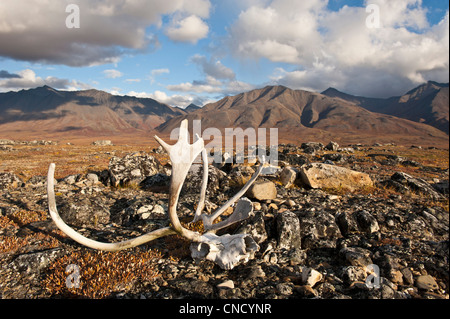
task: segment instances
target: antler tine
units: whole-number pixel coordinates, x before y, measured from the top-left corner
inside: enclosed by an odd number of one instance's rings
[[[208,168],[208,158],[207,153],[205,148],[204,147],[202,151],[203,175],[200,196],[196,211],[192,223],[194,223],[201,219],[201,215],[205,204],[206,195],[206,191],[208,180],[209,169]],[[196,136],[196,140],[197,140],[201,139],[200,138],[197,133]]]
[[[106,251],[118,251],[138,246],[145,243],[161,237],[176,234],[176,233],[172,228],[168,227],[156,230],[141,236],[128,240],[116,243],[105,243],[93,240],[81,235],[63,221],[58,213],[55,197],[54,188],[54,177],[55,165],[53,162],[49,167],[47,182],[48,205],[51,218],[59,229],[72,239],[81,244],[90,248]]]
[[[261,164],[258,169],[251,178],[238,193],[237,193],[222,206],[218,209],[211,215],[202,215],[202,219],[206,230],[211,231],[223,228],[241,220],[241,219],[238,220],[233,218],[229,218],[225,221],[218,224],[213,224],[214,220],[218,218],[221,215],[232,205],[243,196],[253,183],[254,183],[261,173],[265,165],[264,158]]]

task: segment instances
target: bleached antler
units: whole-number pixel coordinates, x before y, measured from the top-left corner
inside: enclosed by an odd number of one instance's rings
[[[193,258],[201,256],[214,261],[226,269],[232,269],[241,259],[248,260],[259,247],[249,235],[229,235],[225,237],[212,234],[202,234],[184,228],[180,222],[177,213],[178,198],[190,167],[197,156],[201,153],[203,162],[203,175],[199,205],[195,213],[194,220],[202,219],[207,230],[213,231],[227,226],[247,218],[252,210],[252,204],[246,205],[238,203],[235,213],[223,222],[213,225],[213,221],[242,196],[259,175],[264,165],[262,165],[242,190],[220,208],[213,215],[208,216],[201,213],[204,206],[208,173],[208,161],[203,139],[197,135],[195,143],[189,145],[188,121],[184,119],[181,123],[177,144],[169,145],[155,135],[155,138],[168,153],[172,164],[172,171],[169,198],[169,218],[172,226],[156,230],[136,238],[116,243],[104,243],[87,238],[77,232],[63,221],[59,215],[57,210],[54,189],[54,178],[55,164],[50,164],[48,175],[48,203],[50,215],[57,227],[71,238],[81,244],[94,249],[109,251],[116,251],[134,247],[164,236],[178,234],[200,245],[191,247]],[[210,253],[204,253],[204,247],[208,247]],[[201,248],[202,254],[195,250]]]

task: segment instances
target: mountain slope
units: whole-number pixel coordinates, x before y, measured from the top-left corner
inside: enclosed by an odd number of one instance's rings
[[[354,103],[372,112],[376,112],[391,115],[398,117],[407,119],[416,122],[425,123],[435,127],[448,134],[449,134],[449,83],[446,84],[431,81],[419,86],[400,97],[393,97],[385,99],[377,98],[368,98],[350,95],[339,91],[332,87],[321,93],[327,96],[337,98]]]
[[[49,132],[65,132],[69,131],[117,133],[124,132],[132,132],[136,130],[151,130],[172,117],[186,114],[185,111],[160,103],[152,99],[123,96],[114,96],[106,92],[95,90],[78,91],[74,92],[68,91],[59,91],[47,86],[34,89],[4,93],[0,93],[0,125],[12,127],[16,124],[18,131],[20,126],[25,130],[31,128],[38,129]]]
[[[430,126],[384,114],[372,112],[350,101],[345,100],[339,97],[330,97],[322,94],[299,90],[294,90],[281,86],[270,86],[244,93],[231,97],[227,97],[215,103],[209,104],[198,110],[187,115],[173,118],[157,128],[161,132],[169,133],[178,126],[182,119],[192,120],[197,119],[202,120],[202,129],[209,127],[215,127],[221,129],[239,127],[243,128],[254,127],[276,127],[281,131],[289,134],[298,131],[305,133],[310,133],[314,136],[330,136],[343,134],[348,136],[352,135],[359,136],[419,136],[436,137],[442,139],[446,138],[446,134]]]

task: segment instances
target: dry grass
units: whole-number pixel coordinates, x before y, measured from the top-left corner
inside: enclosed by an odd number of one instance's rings
[[[48,269],[47,274],[43,282],[43,286],[51,296],[73,297],[84,298],[96,298],[94,299],[106,298],[116,293],[130,290],[135,285],[139,283],[145,284],[154,280],[159,274],[154,262],[155,259],[161,258],[161,253],[156,250],[150,250],[133,252],[129,251],[111,252],[101,252],[82,249],[58,259]],[[78,268],[68,268],[69,265],[74,265]]]
[[[59,247],[61,243],[55,237],[64,235],[59,231],[54,231],[50,233],[32,233],[23,237],[0,235],[0,253],[15,253],[23,249],[25,249],[32,243],[36,244],[38,249],[49,249]],[[39,221],[43,221],[47,219],[47,214],[44,212],[38,212],[19,210],[7,216],[0,216],[0,229],[5,230],[9,229],[16,230],[31,223]]]

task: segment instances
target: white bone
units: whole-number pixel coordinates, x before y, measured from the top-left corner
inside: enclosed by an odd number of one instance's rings
[[[208,233],[202,236],[201,241],[192,243],[190,247],[191,251],[191,257],[197,260],[202,259],[211,260],[224,270],[231,270],[242,261],[246,262],[254,257],[255,252],[259,249],[259,245],[254,241],[252,237],[246,234],[228,235],[218,236],[214,234]]]

